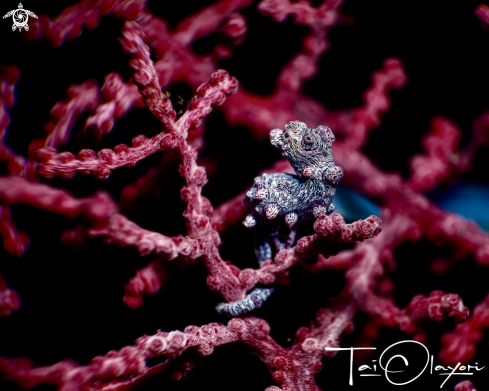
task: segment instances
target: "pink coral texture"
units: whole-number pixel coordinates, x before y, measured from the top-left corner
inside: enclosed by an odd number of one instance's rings
[[[355,347],[383,349],[404,339],[427,345],[432,363],[452,369],[458,364],[488,367],[487,334],[489,327],[489,234],[474,221],[436,204],[435,189],[449,190],[459,180],[487,180],[489,129],[489,101],[476,94],[488,94],[487,61],[476,55],[488,47],[489,6],[463,1],[450,5],[435,0],[426,10],[415,5],[372,4],[353,0],[216,0],[196,5],[140,0],[81,0],[63,8],[34,1],[24,5],[40,17],[29,19],[29,30],[11,32],[10,18],[2,21],[0,81],[0,235],[3,240],[0,271],[0,388],[69,391],[179,389],[302,391],[397,388],[384,377],[360,378],[358,366],[379,358],[374,350],[357,352],[352,363],[348,354],[333,349]],[[293,121],[302,121],[308,128],[329,127],[337,138],[332,147],[335,162],[344,172],[334,199],[337,211],[325,210],[298,228],[297,239],[258,261],[254,251],[254,232],[241,225],[250,211],[244,201],[257,175],[294,172],[290,164],[270,143],[270,131]],[[449,376],[443,388],[461,391],[486,389],[488,368]],[[437,389],[444,379],[426,374],[410,386]],[[353,366],[354,385],[348,384],[348,366]],[[470,102],[461,108],[464,93]],[[250,309],[237,311],[245,301]]]

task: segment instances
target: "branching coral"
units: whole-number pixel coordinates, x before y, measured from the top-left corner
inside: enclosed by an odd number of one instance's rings
[[[11,42],[0,72],[0,157],[4,175],[0,179],[0,228],[7,260],[0,265],[0,311],[3,343],[8,333],[23,337],[23,344],[2,344],[0,373],[7,384],[27,388],[48,384],[63,390],[119,390],[160,388],[167,379],[178,380],[220,354],[221,345],[247,345],[245,351],[229,354],[248,355],[250,349],[268,369],[263,387],[270,391],[349,387],[346,381],[321,378],[342,359],[331,352],[345,344],[368,347],[394,342],[390,333],[437,347],[432,334],[443,333],[438,359],[444,366],[484,359],[476,349],[489,325],[487,297],[464,304],[464,283],[441,283],[435,278],[417,286],[422,267],[404,280],[395,271],[410,246],[421,246],[415,257],[433,258],[432,251],[445,250],[433,269],[440,275],[471,262],[481,271],[489,264],[489,236],[474,222],[440,208],[425,193],[471,172],[477,152],[488,144],[489,115],[477,112],[472,138],[466,138],[454,121],[439,115],[433,118],[430,131],[421,139],[418,129],[402,132],[403,140],[388,148],[377,147],[383,156],[367,156],[372,143],[383,144],[371,131],[377,127],[390,130],[393,123],[382,118],[391,108],[390,91],[404,88],[408,79],[401,59],[382,54],[383,63],[373,74],[358,107],[334,111],[326,108],[331,102],[323,90],[314,98],[313,78],[328,73],[330,64],[324,64],[334,26],[351,23],[347,1],[325,0],[313,5],[307,1],[271,0],[220,0],[175,23],[157,5],[140,0],[84,0],[61,10],[32,9],[40,18],[29,22],[30,29],[14,36],[8,25],[1,41]],[[245,67],[235,68],[232,62],[256,26],[247,20],[274,22],[260,40],[282,25],[291,30],[296,52],[282,62],[272,91],[251,92],[245,88],[253,66],[267,62],[248,55]],[[36,336],[31,325],[37,295],[45,301],[43,289],[30,296],[26,284],[39,279],[48,292],[51,266],[60,287],[53,296],[68,301],[37,306],[43,320],[57,312],[58,320],[45,320],[57,340],[45,351],[31,341],[53,340]],[[88,36],[93,37],[83,53],[82,75],[55,73],[45,79],[35,56],[45,49],[57,61],[56,53],[77,47]],[[379,216],[366,214],[347,221],[331,203],[340,183],[377,203]],[[52,108],[50,114],[32,115],[34,130],[21,127],[31,109],[26,96],[34,92],[22,82],[30,75],[49,84],[36,104]],[[424,149],[410,159],[411,173],[386,172],[392,168],[383,161],[420,141]],[[472,382],[458,377],[446,385],[457,390],[475,390],[487,378],[477,373]],[[478,27],[473,13],[487,24],[487,6],[481,5],[471,8],[469,22]],[[258,230],[255,244],[260,266],[253,257],[253,238],[239,222]],[[92,341],[84,356],[69,349],[78,341],[83,345]],[[296,326],[295,338],[279,334],[289,323]],[[222,368],[212,368],[209,383],[224,376]],[[279,158],[265,139],[269,138],[288,160]],[[91,45],[104,38],[101,52],[91,53]],[[69,278],[60,265],[68,264],[76,276]],[[75,305],[88,302],[89,310],[82,315]],[[304,296],[319,281],[321,293]],[[234,380],[233,389],[249,388],[248,383]],[[68,349],[43,357],[55,345]],[[239,357],[239,374],[251,372]],[[94,320],[89,313],[99,304],[102,308]],[[109,335],[122,335],[121,339],[101,343]],[[68,296],[81,289],[81,300]],[[38,279],[36,273],[36,264],[45,271]],[[302,308],[313,305],[313,312],[301,313]],[[106,287],[104,300],[97,287]],[[407,280],[410,289],[398,288]]]

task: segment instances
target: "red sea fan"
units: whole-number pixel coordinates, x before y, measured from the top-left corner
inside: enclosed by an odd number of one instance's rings
[[[69,4],[23,4],[40,18],[28,18],[29,31],[12,31],[12,18],[2,19],[0,74],[0,232],[3,242],[0,283],[0,369],[3,389],[115,390],[192,389],[203,386],[214,389],[311,390],[376,388],[390,390],[425,369],[421,377],[404,386],[466,390],[487,388],[487,352],[489,236],[480,227],[487,223],[487,204],[477,208],[476,222],[460,216],[474,201],[460,196],[454,211],[442,210],[439,192],[453,196],[456,181],[487,183],[489,129],[487,5],[469,1],[433,2],[427,5],[356,1],[224,0],[196,5],[137,0],[86,0]],[[271,129],[284,127],[290,121],[303,121],[310,129],[328,125],[336,136],[333,152],[336,164],[345,171],[334,200],[338,212],[301,225],[296,242],[259,264],[253,250],[253,233],[241,225],[248,212],[243,200],[258,175],[293,171],[268,140]],[[389,376],[375,369],[383,350],[397,343],[413,371]],[[229,319],[215,312],[216,305],[257,299],[254,294],[265,286],[275,291],[252,312]],[[475,374],[446,375],[459,362]],[[350,381],[350,354],[337,348],[370,348],[355,352]],[[361,377],[367,368],[381,377]],[[5,14],[21,5],[5,4]],[[398,359],[394,370],[406,369]]]

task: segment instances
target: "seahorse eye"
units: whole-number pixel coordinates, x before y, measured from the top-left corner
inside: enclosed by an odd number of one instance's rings
[[[284,134],[284,138],[287,138],[285,139],[289,138],[289,132],[285,132]]]

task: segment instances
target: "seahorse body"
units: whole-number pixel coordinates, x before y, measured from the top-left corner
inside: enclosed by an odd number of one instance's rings
[[[287,124],[284,130],[276,129],[272,130],[270,134],[271,144],[282,150],[282,155],[287,158],[296,172],[296,175],[282,173],[266,174],[256,178],[252,187],[248,192],[245,201],[251,211],[244,221],[244,225],[250,228],[258,226],[255,242],[255,250],[260,263],[266,259],[271,259],[273,254],[272,244],[276,251],[292,246],[295,239],[296,230],[299,223],[308,219],[317,218],[321,215],[331,213],[335,208],[332,202],[338,181],[343,177],[343,170],[334,163],[331,147],[336,138],[327,126],[320,126],[315,129],[309,129],[303,122],[293,121]]]

